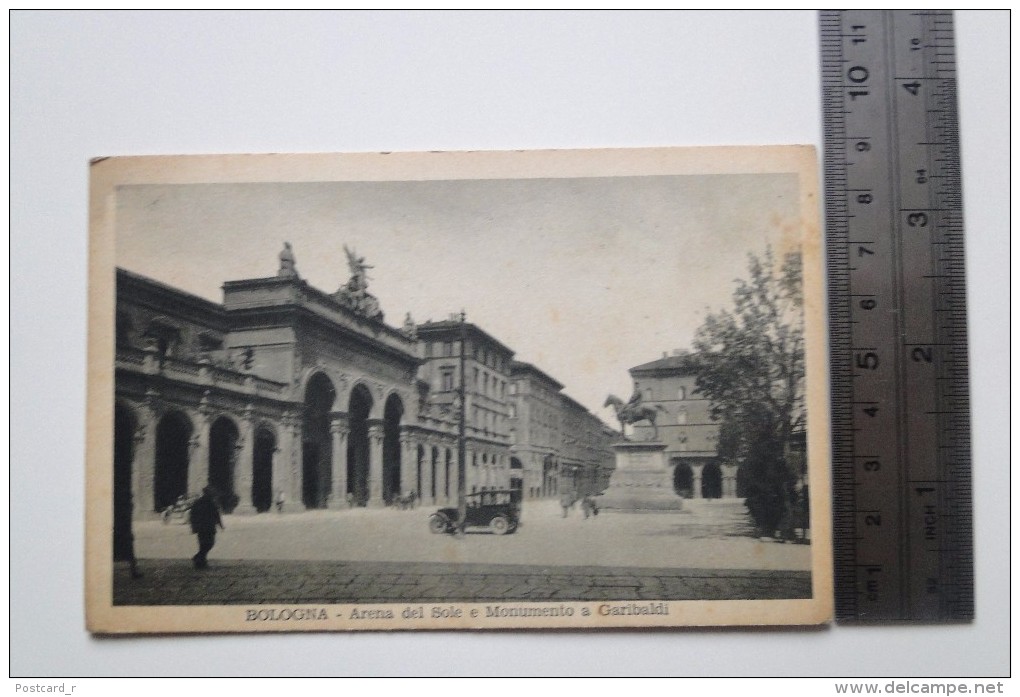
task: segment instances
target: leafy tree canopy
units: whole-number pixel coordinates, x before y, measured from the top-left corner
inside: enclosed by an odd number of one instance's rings
[[[761,257],[749,254],[747,279],[737,279],[732,308],[708,314],[694,341],[698,363],[697,390],[713,403],[713,418],[721,422],[718,451],[722,458],[737,462],[744,468],[748,509],[761,528],[775,530],[783,516],[787,516],[797,474],[791,466],[790,450],[793,434],[805,427],[804,390],[805,372],[801,254],[787,253],[778,258],[769,247]]]

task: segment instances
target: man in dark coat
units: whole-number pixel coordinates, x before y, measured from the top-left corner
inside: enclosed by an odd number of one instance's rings
[[[190,522],[192,530],[198,537],[199,547],[198,553],[192,557],[195,569],[201,569],[208,568],[207,555],[214,545],[217,527],[224,528],[215,498],[215,490],[208,486],[203,489],[203,495],[197,499],[190,510]]]

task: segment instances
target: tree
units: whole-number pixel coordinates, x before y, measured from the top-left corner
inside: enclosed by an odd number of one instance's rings
[[[771,535],[777,528],[792,533],[792,511],[796,497],[795,489],[799,473],[790,454],[795,434],[805,429],[804,387],[805,372],[801,254],[784,254],[780,263],[769,247],[762,257],[748,254],[748,279],[737,279],[732,308],[708,314],[694,341],[698,365],[697,387],[700,393],[712,402],[712,418],[720,422],[719,456],[738,463],[742,471],[748,511],[762,534]]]

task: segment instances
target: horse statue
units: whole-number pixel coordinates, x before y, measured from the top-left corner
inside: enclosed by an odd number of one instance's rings
[[[656,423],[657,415],[659,411],[666,413],[666,409],[660,405],[647,406],[640,403],[632,404],[626,403],[617,396],[609,394],[603,406],[612,406],[620,423],[622,433],[626,438],[625,425],[632,425],[641,421],[648,421],[653,429],[653,440],[658,441],[658,431]]]

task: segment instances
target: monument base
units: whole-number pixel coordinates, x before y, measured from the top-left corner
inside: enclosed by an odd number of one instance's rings
[[[596,500],[600,509],[623,512],[652,512],[675,513],[683,510],[683,499],[674,491],[671,473],[665,462],[665,444],[658,442],[623,442],[612,446],[616,456],[616,467],[611,476],[609,486],[605,493]]]

